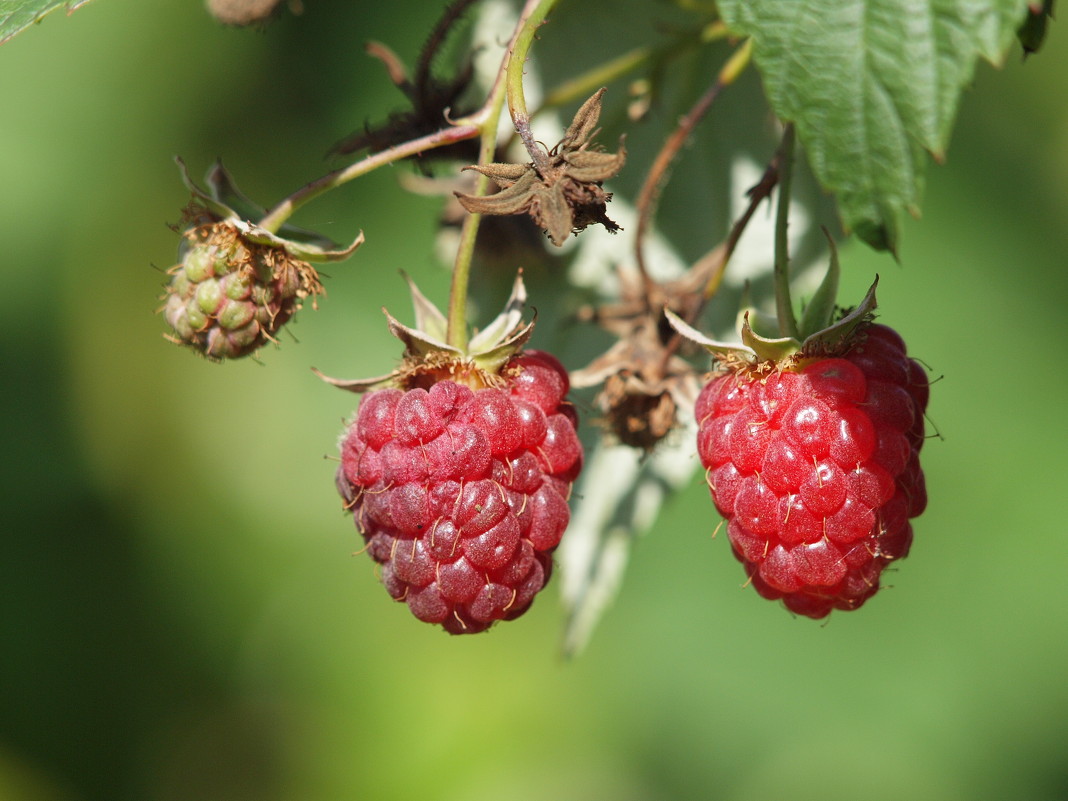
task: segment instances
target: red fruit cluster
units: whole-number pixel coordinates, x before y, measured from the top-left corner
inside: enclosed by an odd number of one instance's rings
[[[913,536],[909,519],[920,514],[926,506],[926,490],[918,456],[924,440],[924,414],[928,398],[928,383],[923,367],[908,357],[901,336],[884,325],[870,325],[858,334],[853,346],[838,357],[809,359],[762,373],[748,366],[716,376],[705,386],[695,406],[699,427],[698,450],[716,506],[727,522],[731,546],[761,596],[782,600],[792,612],[820,619],[834,609],[855,610],[878,590],[881,572],[891,561],[907,556]]]
[[[417,619],[440,625],[453,634],[482,632],[498,620],[520,617],[548,580],[552,566],[551,556],[569,521],[568,498],[583,459],[574,411],[565,399],[569,386],[567,372],[552,355],[528,350],[513,358],[500,373],[501,385],[476,388],[448,379],[433,381],[422,375],[413,389],[381,389],[365,395],[341,446],[342,462],[337,475],[338,488],[374,560],[381,565],[381,579],[393,599],[405,602]]]

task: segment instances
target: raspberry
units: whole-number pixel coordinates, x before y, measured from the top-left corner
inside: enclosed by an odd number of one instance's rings
[[[337,486],[373,559],[381,565],[381,580],[393,599],[406,602],[413,615],[455,634],[483,632],[498,620],[516,619],[526,611],[551,574],[553,553],[569,521],[568,497],[583,460],[575,413],[565,399],[569,386],[567,372],[553,356],[536,351],[521,351],[510,359],[488,385],[477,373],[437,370],[411,373],[399,386],[375,390],[364,395],[355,418],[343,436]]]
[[[725,519],[734,555],[742,562],[757,592],[768,599],[781,599],[790,611],[818,619],[836,609],[855,610],[878,591],[881,571],[892,561],[907,556],[912,540],[911,518],[923,513],[927,497],[918,457],[924,440],[924,414],[928,398],[928,383],[922,367],[908,356],[900,335],[884,325],[866,325],[838,355],[794,358],[769,369],[768,364],[736,363],[712,378],[702,391],[694,408],[699,425],[698,450],[716,507]]]
[[[250,354],[270,340],[300,307],[304,298],[320,294],[322,288],[315,270],[307,262],[294,258],[282,248],[250,241],[228,221],[210,221],[194,226],[185,233],[186,241],[182,261],[170,270],[171,280],[167,288],[163,315],[173,330],[172,341],[189,346],[203,355],[216,360],[241,357]]]

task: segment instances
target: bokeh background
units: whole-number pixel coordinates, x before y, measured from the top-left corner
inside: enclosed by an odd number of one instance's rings
[[[448,638],[388,602],[334,493],[330,453],[356,398],[319,384],[309,366],[347,377],[381,373],[396,356],[378,308],[407,309],[399,267],[441,301],[449,279],[434,256],[438,201],[402,193],[393,167],[320,200],[299,219],[345,242],[364,228],[369,241],[352,261],[329,268],[328,298],[259,362],[214,366],[162,341],[156,299],[178,240],[170,229],[187,197],[170,157],[180,153],[198,175],[219,155],[255,198],[278,199],[333,165],[322,155],[340,136],[388,113],[399,97],[361,46],[382,39],[410,60],[440,9],[436,3],[313,2],[259,33],[222,28],[193,0],[97,0],[66,19],[59,13],[0,47],[0,253],[3,459],[0,552],[0,800],[5,801],[332,801],[339,799],[533,800],[774,799],[1068,799],[1068,623],[1065,503],[1068,380],[1062,365],[1068,279],[1068,37],[1055,23],[1045,52],[1024,62],[1016,50],[1001,71],[982,64],[963,104],[947,162],[930,172],[923,218],[905,229],[900,263],[854,244],[844,247],[845,297],[858,297],[879,271],[883,315],[938,377],[929,413],[940,434],[924,449],[930,499],[912,554],[865,609],[820,623],[795,618],[744,588],[699,476],[666,506],[655,530],[637,544],[622,593],[580,658],[559,657],[562,611],[552,586],[522,620],[472,638]]]

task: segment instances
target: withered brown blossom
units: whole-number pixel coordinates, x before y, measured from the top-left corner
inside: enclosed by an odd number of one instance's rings
[[[725,250],[721,245],[698,261],[677,280],[657,284],[640,275],[619,270],[620,302],[586,309],[581,315],[617,337],[615,344],[585,367],[571,373],[572,385],[577,388],[603,385],[595,401],[602,413],[604,427],[619,443],[650,452],[691,414],[700,386],[693,366],[676,352],[680,343],[664,317],[664,308],[670,308],[684,316],[692,316],[711,277],[723,267]]]
[[[382,62],[392,83],[404,94],[411,104],[411,109],[395,112],[383,123],[367,126],[341,140],[331,150],[331,155],[345,155],[362,151],[377,153],[405,142],[423,137],[445,128],[450,118],[462,118],[474,111],[463,98],[474,75],[474,64],[469,58],[453,78],[443,78],[431,72],[432,63],[452,32],[476,0],[453,0],[444,7],[442,14],[425,43],[412,73],[396,53],[380,42],[368,42],[365,48],[367,53]],[[477,141],[468,139],[410,156],[429,175],[429,162],[445,159],[463,162],[475,157],[478,151]]]
[[[502,191],[482,197],[460,193],[455,194],[467,212],[489,215],[529,214],[538,226],[545,231],[554,245],[561,247],[571,233],[576,233],[595,223],[600,223],[612,234],[622,229],[606,215],[606,204],[613,196],[602,188],[602,183],[616,175],[624,165],[626,153],[621,140],[618,153],[605,152],[591,143],[601,111],[601,98],[606,89],[601,89],[581,106],[563,137],[544,157],[529,163],[494,163],[464,167],[490,177]]]

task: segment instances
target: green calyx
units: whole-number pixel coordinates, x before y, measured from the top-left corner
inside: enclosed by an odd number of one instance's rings
[[[294,258],[310,262],[334,262],[346,259],[364,242],[362,231],[348,247],[341,247],[323,235],[284,223],[276,233],[261,227],[252,221],[264,219],[267,211],[253,202],[239,190],[228,172],[218,160],[206,175],[207,192],[200,188],[191,178],[183,159],[176,157],[183,182],[195,197],[196,203],[206,209],[217,222],[226,222],[237,230],[245,240],[257,244],[283,249]]]
[[[876,306],[877,276],[861,302],[851,309],[843,310],[836,305],[841,266],[832,240],[829,268],[811,300],[805,307],[797,326],[799,337],[776,337],[764,332],[777,330],[776,322],[752,308],[743,309],[739,316],[740,341],[724,342],[711,339],[668,310],[664,312],[671,326],[684,338],[705,348],[721,364],[765,365],[770,363],[782,367],[810,358],[838,354],[847,349],[855,331],[872,320]]]
[[[326,382],[345,390],[359,393],[391,386],[406,388],[430,385],[439,380],[449,379],[478,388],[502,383],[502,370],[523,347],[532,334],[534,322],[523,322],[522,315],[527,296],[520,272],[514,282],[512,292],[501,313],[486,327],[469,338],[466,347],[461,348],[447,343],[447,318],[418,288],[406,275],[412,297],[416,326],[410,327],[401,323],[383,308],[390,332],[405,345],[404,357],[400,366],[388,374],[366,379],[344,380],[329,377],[315,369],[316,374]]]

